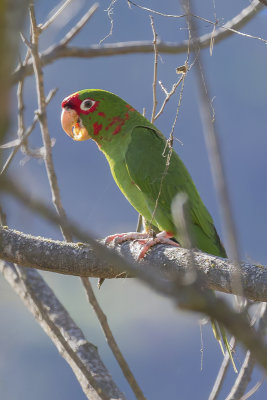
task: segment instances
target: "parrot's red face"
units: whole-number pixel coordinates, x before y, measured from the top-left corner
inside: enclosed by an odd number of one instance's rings
[[[87,98],[81,101],[78,93],[74,93],[63,100],[62,105],[61,124],[64,131],[72,138],[77,141],[83,141],[91,138],[80,117],[81,114],[86,115],[95,111],[98,102],[90,98]]]

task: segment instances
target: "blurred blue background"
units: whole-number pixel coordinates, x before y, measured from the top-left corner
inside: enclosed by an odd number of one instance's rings
[[[267,168],[267,101],[267,61],[266,44],[258,40],[234,34],[214,47],[212,57],[207,49],[203,51],[206,72],[209,82],[240,244],[242,259],[267,264],[266,210],[267,198],[266,172]],[[113,181],[105,158],[92,141],[74,143],[63,131],[60,124],[61,102],[64,97],[78,90],[88,88],[101,88],[115,93],[126,100],[141,112],[145,106],[146,116],[150,117],[152,105],[153,54],[135,54],[91,59],[62,59],[44,68],[45,89],[60,88],[48,108],[48,120],[51,136],[56,139],[53,155],[64,207],[69,216],[96,237],[103,237],[111,233],[135,230],[138,215],[120,192]],[[147,397],[154,400],[171,399],[207,399],[222,359],[219,347],[214,339],[209,325],[203,325],[204,354],[203,367],[201,371],[201,348],[199,316],[178,311],[170,301],[160,297],[133,280],[106,281],[97,296],[106,313],[115,336]],[[3,399],[84,399],[85,397],[69,367],[5,281],[0,277],[0,394]],[[221,223],[199,116],[193,68],[186,79],[181,109],[175,131],[175,148],[187,166],[206,205],[210,211],[223,241],[227,244]],[[42,273],[89,340],[95,344],[117,383],[130,400],[134,398],[105,343],[101,330],[86,300],[78,278]],[[152,40],[149,13],[134,7],[129,8],[126,1],[118,0],[114,5],[113,15],[114,25],[112,34],[103,43]],[[9,169],[33,197],[41,198],[51,205],[51,196],[43,163],[35,160],[27,160],[24,155],[18,154]],[[15,201],[6,197],[4,205],[10,227],[36,235],[61,239],[60,232],[23,208]],[[76,0],[41,37],[41,51],[60,39],[74,25],[93,2]],[[97,12],[71,44],[84,47],[99,43],[109,32],[111,25],[106,11],[109,1],[102,1]],[[180,42],[187,37],[185,19],[166,18],[154,15],[156,30],[161,41]],[[187,55],[160,55],[158,78],[168,90],[177,79],[176,67],[184,64]],[[249,5],[249,1],[240,0],[234,1],[215,2],[216,16],[220,23],[225,22]],[[242,28],[242,32],[267,39],[267,8]],[[37,106],[34,77],[28,77],[25,84],[26,124],[30,124]],[[167,137],[170,133],[178,101],[178,92],[170,102],[156,124]],[[141,3],[169,14],[180,14],[179,2],[154,0]],[[36,4],[37,21],[42,23],[58,2],[38,0]],[[203,0],[195,4],[198,15],[214,21],[213,0]],[[14,123],[8,139],[15,139],[17,108],[14,88],[13,105]],[[29,139],[32,146],[41,146],[40,130],[38,126]],[[231,370],[220,398],[225,398],[235,377]],[[266,384],[252,397],[258,400],[266,398]],[[199,25],[201,33],[212,32],[212,26],[202,21]],[[239,367],[242,362],[242,353],[238,351],[236,361]],[[261,376],[260,371],[255,371],[251,385]],[[165,98],[158,88],[159,103]]]

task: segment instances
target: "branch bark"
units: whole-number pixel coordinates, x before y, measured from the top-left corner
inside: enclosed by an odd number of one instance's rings
[[[110,278],[124,277],[133,275],[121,272],[114,261],[108,262],[103,260],[89,245],[78,243],[69,243],[36,237],[1,227],[0,232],[0,258],[27,267],[70,275],[87,277]],[[207,288],[227,293],[233,293],[231,283],[231,275],[235,265],[227,260],[196,251],[194,255],[197,270],[205,274],[205,284]],[[163,272],[167,278],[184,279],[188,269],[188,250],[184,249],[158,245],[147,254],[145,263],[149,263],[157,271]],[[267,267],[262,265],[255,265],[247,263],[241,263],[241,274],[243,290],[247,298],[256,301],[267,301]],[[114,248],[116,253],[124,257],[132,263],[137,259],[140,249],[139,244],[134,242],[127,242]],[[110,255],[115,254],[110,249]],[[99,241],[101,245],[105,241]]]

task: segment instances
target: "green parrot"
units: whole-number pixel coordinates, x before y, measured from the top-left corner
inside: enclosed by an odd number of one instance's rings
[[[189,173],[181,160],[174,150],[171,151],[163,134],[151,123],[130,105],[114,94],[100,89],[87,89],[76,92],[65,98],[62,103],[61,123],[64,130],[73,140],[80,141],[93,139],[104,154],[109,163],[112,175],[115,181],[124,195],[132,205],[144,218],[146,233],[134,233],[109,236],[109,240],[119,237],[121,241],[138,238],[144,239],[150,237],[146,242],[139,258],[144,257],[149,248],[156,243],[166,243],[177,246],[186,247],[186,242],[183,230],[179,228],[179,218],[175,219],[175,212],[174,208],[177,198],[181,194],[186,197],[187,223],[192,245],[204,252],[226,258],[226,253],[217,233],[211,216],[202,201]],[[227,339],[222,327],[217,322],[213,320],[213,328],[215,328],[215,336],[219,341],[221,336],[232,359]],[[157,233],[156,237],[151,238],[151,229]]]

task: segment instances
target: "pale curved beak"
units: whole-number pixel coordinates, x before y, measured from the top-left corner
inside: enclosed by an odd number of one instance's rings
[[[69,136],[74,140],[79,141],[83,141],[91,138],[91,137],[88,133],[87,129],[84,127],[82,122],[76,111],[73,109],[65,107],[63,107],[61,115],[61,124],[63,129],[67,134]]]

